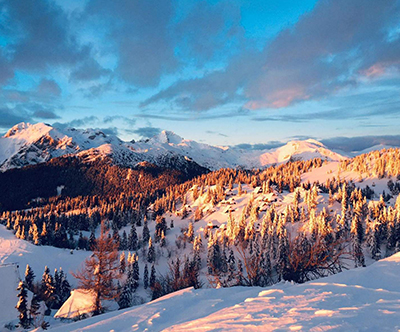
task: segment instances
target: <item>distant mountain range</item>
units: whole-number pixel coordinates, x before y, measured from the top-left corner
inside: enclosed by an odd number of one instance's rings
[[[185,139],[170,131],[164,131],[150,139],[134,142],[126,142],[113,135],[107,135],[101,131],[92,129],[58,128],[42,123],[33,124],[25,123],[20,123],[11,128],[0,140],[0,171],[46,162],[53,158],[68,155],[75,155],[85,161],[93,161],[99,159],[109,159],[116,165],[127,167],[134,167],[146,162],[162,167],[183,169],[195,163],[210,170],[215,170],[221,168],[261,168],[269,165],[282,163],[291,160],[319,158],[335,161],[345,159],[346,157],[327,148],[321,143],[315,140],[291,141],[279,148],[262,150],[248,150],[231,147],[214,146]]]

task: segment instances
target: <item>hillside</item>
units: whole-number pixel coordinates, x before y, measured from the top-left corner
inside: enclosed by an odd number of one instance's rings
[[[90,253],[90,242],[99,237],[99,226],[102,221],[110,232],[110,239],[118,243],[120,254],[128,258],[128,266],[136,265],[139,275],[133,284],[127,282],[129,272],[125,272],[119,284],[129,286],[131,299],[127,306],[137,305],[187,287],[231,287],[235,286],[274,287],[284,280],[302,283],[325,277],[356,267],[368,266],[377,260],[394,254],[400,250],[400,208],[399,149],[377,151],[340,162],[324,161],[317,159],[290,162],[260,170],[223,169],[201,175],[181,184],[177,182],[165,186],[165,190],[156,193],[160,183],[148,181],[142,170],[116,168],[115,172],[105,164],[101,169],[117,182],[101,182],[106,192],[112,192],[114,187],[121,189],[103,198],[97,195],[73,198],[62,195],[48,200],[38,201],[36,207],[18,211],[6,211],[0,217],[1,228],[0,263],[20,263],[22,269],[29,262],[37,275],[41,274],[45,264],[55,269],[59,263],[65,271],[75,271]],[[155,192],[152,196],[129,192],[131,180],[150,192],[153,184]],[[4,173],[16,173],[42,166],[37,165]],[[159,168],[154,168],[154,180],[160,180]],[[69,157],[49,161],[57,165],[59,160],[76,159]],[[60,323],[48,316],[52,326]],[[241,299],[257,297],[257,292]],[[87,163],[88,171],[97,169]],[[102,178],[93,173],[93,180]],[[8,291],[15,286],[6,286]]]
[[[348,271],[316,281],[303,284],[282,283],[269,287],[242,287],[211,289],[197,289],[189,288],[165,296],[149,303],[132,308],[107,314],[64,326],[56,327],[50,330],[59,332],[88,331],[190,331],[266,331],[278,330],[293,331],[397,331],[400,327],[400,294],[398,286],[400,282],[400,252],[393,256],[375,263],[368,267]]]

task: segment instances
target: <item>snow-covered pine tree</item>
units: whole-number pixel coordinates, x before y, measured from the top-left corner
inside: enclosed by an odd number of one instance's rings
[[[39,308],[40,310],[40,297],[38,294],[34,294],[31,301],[29,311],[29,319],[30,325],[34,325],[32,326],[37,327],[39,326],[39,319],[38,319],[40,315]]]
[[[127,284],[125,284],[125,285],[118,300],[119,309],[122,309],[130,307],[132,304],[132,292],[129,285]]]
[[[190,221],[188,227],[188,229],[186,233],[186,238],[187,238],[189,242],[193,242],[194,238],[194,230],[193,223],[194,222]]]
[[[134,281],[134,288],[136,289],[138,287],[139,281],[139,267],[138,256],[136,255],[134,255],[134,260],[132,264],[132,268],[133,272],[132,274]]]
[[[165,231],[162,231],[160,243],[160,247],[165,247],[166,245],[166,238],[164,232]]]
[[[42,278],[40,286],[40,292],[41,298],[45,303],[48,309],[51,309],[55,300],[55,283],[53,278],[48,267],[46,265]]]
[[[154,264],[153,263],[151,270],[149,284],[150,288],[153,288],[156,282],[156,272]]]
[[[96,238],[94,232],[95,231],[92,231],[89,238],[89,250],[94,250],[96,246]]]
[[[34,283],[35,275],[33,271],[29,265],[30,264],[27,264],[25,272],[25,282],[27,289],[31,291],[32,292],[34,292]]]
[[[131,227],[128,239],[128,249],[134,251],[138,249],[138,237],[136,229],[135,224],[132,224]]]
[[[228,261],[228,279],[227,277],[228,282],[234,280],[236,273],[236,261],[234,253],[232,249],[231,249],[229,254]]]
[[[25,329],[29,327],[29,321],[27,303],[27,295],[28,295],[25,283],[22,281],[20,281],[17,289],[19,292],[17,296],[19,299],[16,308],[18,310],[19,314],[19,322],[21,327]]]
[[[119,249],[122,250],[127,250],[128,248],[128,240],[126,231],[124,230],[122,234],[122,236],[120,242]]]
[[[149,237],[148,243],[148,247],[147,260],[150,264],[151,263],[155,262],[155,249],[153,245],[151,237]]]
[[[119,265],[120,272],[121,274],[125,273],[126,267],[126,263],[125,254],[123,251],[120,255],[120,267]]]
[[[143,243],[145,244],[149,242],[150,235],[150,231],[149,231],[147,219],[145,219],[144,222],[143,230],[142,235]]]
[[[146,264],[144,268],[143,283],[144,281],[144,289],[147,289],[149,285],[149,276],[148,265]]]
[[[67,279],[66,275],[62,269],[60,268],[59,276],[60,278],[61,283],[60,292],[60,296],[61,304],[62,304],[70,297],[71,291],[71,287]]]

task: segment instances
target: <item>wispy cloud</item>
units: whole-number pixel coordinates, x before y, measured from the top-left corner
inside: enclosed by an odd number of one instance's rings
[[[150,138],[155,136],[161,132],[161,129],[159,128],[148,126],[146,127],[142,127],[132,130],[126,130],[127,132],[132,134],[136,134],[143,138]]]
[[[378,7],[373,0],[340,0],[336,1],[319,1],[312,12],[303,15],[297,24],[280,32],[277,37],[261,51],[247,49],[232,60],[225,69],[206,74],[200,78],[180,80],[143,101],[142,106],[173,100],[177,107],[185,109],[205,110],[242,99],[250,109],[271,108],[282,108],[304,100],[318,99],[336,92],[342,88],[357,85],[359,76],[366,70],[379,64],[380,68],[391,69],[400,65],[400,39],[388,40],[388,31],[397,25],[400,8],[398,1],[392,0],[382,0]],[[378,76],[382,71],[376,72],[374,76]]]
[[[391,146],[400,147],[400,135],[383,135],[381,136],[369,136],[347,137],[335,137],[321,140],[321,142],[331,149],[341,150],[347,152],[355,152],[364,150],[372,147],[378,145],[386,145]]]

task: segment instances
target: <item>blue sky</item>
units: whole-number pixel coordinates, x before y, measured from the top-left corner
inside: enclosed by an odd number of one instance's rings
[[[16,0],[0,0],[0,132],[21,121],[47,123],[66,126],[102,128],[127,140],[145,138],[167,128],[186,138],[217,145],[235,145],[245,143],[247,147],[273,146],[295,138],[315,138],[337,148],[351,150],[378,143],[400,145],[400,2],[396,0],[293,0],[215,1],[163,0],[88,0],[84,1]]]

